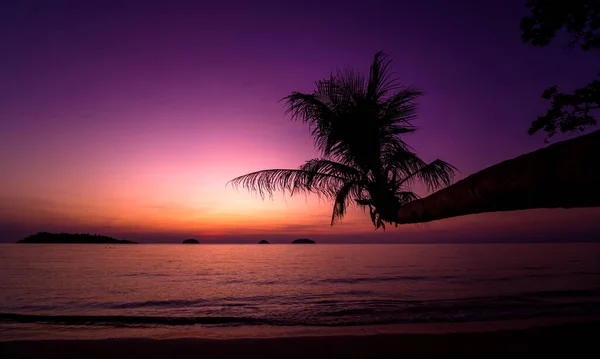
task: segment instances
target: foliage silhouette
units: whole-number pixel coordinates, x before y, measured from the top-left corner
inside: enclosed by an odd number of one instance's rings
[[[411,191],[411,185],[418,181],[424,183],[430,191],[451,184],[456,168],[440,159],[426,164],[399,136],[416,131],[411,122],[416,116],[416,99],[423,94],[417,88],[400,86],[390,75],[390,61],[382,51],[375,55],[368,76],[351,69],[339,70],[326,79],[316,82],[316,89],[310,94],[295,92],[283,99],[293,120],[299,120],[309,125],[314,142],[322,157],[309,160],[297,169],[271,169],[254,172],[233,179],[229,182],[235,187],[240,186],[257,193],[263,198],[267,195],[271,197],[275,191],[288,191],[292,195],[299,193],[314,193],[334,201],[331,225],[343,218],[349,205],[357,205],[368,209],[375,228],[385,227],[385,223],[396,223],[398,209],[403,205],[418,198],[417,194]]]
[[[531,9],[531,16],[523,18],[521,22],[522,38],[524,42],[529,42],[535,46],[541,46],[548,45],[555,37],[558,31],[563,28],[570,36],[568,47],[574,47],[578,46],[583,50],[600,49],[600,1],[596,0],[529,0],[525,6]]]
[[[584,51],[594,51],[600,49],[600,0],[529,0],[526,5],[531,11],[531,15],[521,20],[522,40],[536,46],[545,46],[553,40],[559,30],[563,29],[570,37],[567,46],[573,48],[578,47]],[[571,94],[562,93],[558,92],[557,86],[552,86],[543,91],[542,98],[550,100],[550,107],[546,114],[533,121],[528,132],[531,136],[542,129],[547,134],[546,142],[559,131],[563,133],[582,132],[586,126],[593,126],[597,124],[596,119],[589,113],[600,108],[600,80],[593,80],[587,86],[577,89]]]

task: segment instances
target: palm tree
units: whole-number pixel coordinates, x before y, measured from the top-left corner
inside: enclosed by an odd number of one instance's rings
[[[318,194],[334,201],[331,225],[342,219],[349,205],[357,205],[364,208],[368,207],[375,228],[385,227],[385,222],[397,224],[397,215],[399,207],[419,198],[411,189],[411,185],[418,181],[423,182],[431,191],[450,184],[454,176],[454,167],[438,159],[426,164],[399,136],[416,131],[411,122],[416,116],[416,99],[423,94],[417,88],[400,86],[390,75],[390,61],[382,51],[375,55],[368,77],[353,70],[339,70],[328,78],[317,82],[314,92],[307,94],[295,92],[283,99],[293,120],[300,120],[308,124],[321,157],[309,160],[297,169],[273,169],[257,171],[233,179],[229,182],[235,187],[241,186],[263,197],[277,191],[288,191],[292,195],[300,192]]]

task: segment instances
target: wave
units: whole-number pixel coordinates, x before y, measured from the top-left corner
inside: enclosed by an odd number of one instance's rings
[[[153,301],[131,302],[121,303],[109,305],[108,307],[114,309],[128,309],[148,307],[154,307],[171,308],[184,307],[195,306],[195,305],[207,303],[207,300],[167,300]]]
[[[588,315],[600,315],[600,287],[590,289],[533,291],[501,296],[476,296],[459,298],[422,300],[405,295],[399,297],[394,294],[383,297],[375,292],[355,290],[338,291],[326,294],[313,293],[304,295],[268,296],[237,296],[208,299],[189,299],[155,300],[128,302],[71,302],[56,306],[30,305],[1,309],[0,322],[25,323],[41,323],[65,325],[108,326],[164,326],[187,325],[229,326],[252,325],[295,326],[341,326],[431,322],[475,321],[509,319]]]
[[[455,279],[458,277],[452,276],[386,276],[388,277],[382,276],[378,277],[366,277],[344,278],[333,278],[321,280],[320,283],[339,284],[347,284],[367,282],[378,282],[401,281],[412,281],[435,280],[444,280]]]
[[[30,323],[75,326],[135,327],[178,326],[191,326],[195,325],[229,327],[250,325],[255,326],[300,326],[333,327],[419,323],[470,322],[548,317],[566,317],[600,315],[600,306],[596,302],[573,305],[560,305],[545,307],[534,305],[517,308],[505,306],[448,306],[444,308],[429,308],[425,306],[413,306],[400,309],[383,306],[361,307],[353,307],[345,309],[335,309],[300,312],[296,311],[271,315],[259,314],[255,317],[243,316],[196,316],[192,317],[164,316],[95,315],[47,315],[8,313],[0,313],[0,323]]]
[[[210,301],[204,300],[174,300],[121,303],[107,303],[103,310],[118,311],[117,315],[71,315],[73,307],[68,314],[57,312],[45,314],[31,314],[30,308],[16,308],[16,312],[0,313],[0,322],[101,326],[168,326],[187,325],[230,326],[253,325],[290,326],[342,326],[432,322],[470,322],[477,321],[589,315],[600,315],[600,293],[600,288],[596,289],[565,291],[564,290],[531,292],[508,296],[457,298],[459,299],[411,300],[390,298],[384,299],[355,298],[337,299],[335,295],[325,298],[321,295],[274,297],[233,297]],[[134,313],[142,307],[143,313]],[[165,317],[166,308],[171,315]]]
[[[267,296],[227,297],[211,300],[200,299],[192,300],[173,300],[151,301],[131,302],[115,304],[106,304],[106,309],[122,309],[156,307],[161,308],[167,308],[215,306],[225,307],[232,306],[250,306],[270,303],[279,305],[294,304],[319,305],[325,304],[342,305],[360,303],[368,306],[377,303],[385,305],[428,304],[440,305],[445,304],[454,306],[463,303],[470,305],[480,302],[487,303],[509,303],[513,304],[535,302],[548,299],[579,298],[585,298],[600,297],[600,288],[593,289],[569,290],[538,291],[518,293],[513,295],[493,296],[479,296],[448,299],[419,300],[390,298],[384,299],[359,298],[363,296],[367,297],[376,294],[375,292],[354,290],[334,292],[326,295],[315,294],[307,295],[295,295],[271,297]],[[333,298],[346,297],[342,299]]]
[[[7,313],[0,313],[0,322],[37,323],[46,323],[76,325],[112,325],[114,326],[132,324],[159,325],[183,325],[206,324],[261,324],[265,321],[257,318],[231,317],[181,317],[147,316],[119,316],[73,315],[40,315]]]
[[[363,276],[319,279],[305,278],[289,280],[288,283],[306,285],[351,284],[382,283],[425,281],[431,281],[438,282],[442,281],[457,282],[506,282],[523,279],[546,279],[561,278],[575,276],[584,276],[589,277],[600,276],[600,272],[579,271],[569,272],[544,272],[549,269],[542,266],[525,266],[513,268],[522,272],[504,276],[496,277],[484,275],[475,271],[467,270],[468,274],[462,271],[458,274],[448,275],[397,275],[394,273],[385,273],[375,276]],[[234,285],[238,284],[269,285],[279,284],[281,282],[274,280],[263,280],[259,278],[245,279],[225,277],[216,278],[222,274],[205,272],[207,273],[193,273],[188,276],[196,281],[200,280],[213,281],[219,285]],[[123,277],[170,277],[170,274],[158,273],[127,273],[119,275]],[[393,269],[394,266],[366,266],[366,268],[372,267]]]
[[[328,278],[304,284],[314,284],[318,285],[327,284],[352,284],[367,283],[390,282],[434,281],[437,282],[441,281],[464,282],[504,282],[513,281],[521,279],[546,279],[561,278],[567,276],[600,276],[599,272],[584,272],[582,271],[570,273],[539,273],[538,271],[544,269],[541,267],[526,267],[534,272],[500,277],[477,276],[475,272],[472,276],[442,275],[415,275],[411,276],[401,275],[384,275],[372,277]]]
[[[596,289],[592,289],[570,290],[565,290],[543,291],[527,293],[528,296],[535,298],[565,298],[587,297],[585,298],[594,297],[600,297],[600,288]]]

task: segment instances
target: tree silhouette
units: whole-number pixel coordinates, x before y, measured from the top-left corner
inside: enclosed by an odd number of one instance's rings
[[[375,228],[385,227],[385,223],[396,223],[398,209],[403,205],[418,198],[410,186],[417,181],[424,183],[431,191],[452,183],[455,167],[439,159],[426,164],[400,137],[417,129],[410,123],[416,116],[416,99],[423,94],[417,88],[400,86],[390,75],[390,61],[384,53],[380,52],[375,55],[368,76],[351,69],[339,70],[328,78],[317,82],[315,90],[309,94],[294,92],[283,99],[293,120],[299,120],[309,125],[316,146],[322,157],[309,160],[297,169],[268,169],[247,174],[229,181],[236,187],[241,186],[263,197],[277,191],[288,191],[292,195],[299,193],[314,193],[334,201],[331,225],[344,217],[348,206],[355,205],[368,208]]]
[[[522,40],[536,46],[544,46],[550,43],[555,37],[558,31],[562,29],[569,35],[568,47],[574,48],[578,46],[582,51],[596,51],[600,49],[600,0],[529,0],[526,5],[531,11],[531,15],[521,20]],[[528,132],[531,136],[542,129],[547,135],[546,142],[559,131],[563,133],[582,132],[586,126],[592,126],[597,124],[596,119],[590,114],[594,110],[600,108],[600,80],[593,80],[587,86],[574,90],[572,94],[558,92],[557,86],[552,86],[543,91],[542,98],[550,100],[550,107],[546,114],[533,121]]]

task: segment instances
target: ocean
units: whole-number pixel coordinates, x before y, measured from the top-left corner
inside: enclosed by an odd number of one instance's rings
[[[208,337],[227,337],[241,331],[250,336],[260,333],[285,333],[311,328],[328,329],[426,323],[469,323],[541,318],[592,317],[600,314],[600,243],[489,244],[408,244],[224,245],[140,244],[134,245],[0,244],[0,340],[115,337],[130,336],[177,336],[187,332]]]

